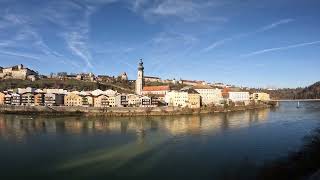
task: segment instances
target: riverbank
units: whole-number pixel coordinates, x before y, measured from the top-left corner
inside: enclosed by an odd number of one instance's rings
[[[4,105],[0,105],[0,113],[7,114],[22,114],[29,115],[27,114],[46,115],[53,115],[57,116],[62,115],[74,115],[97,116],[163,116],[182,115],[205,114],[215,113],[222,112],[243,111],[247,110],[269,108],[271,105],[261,104],[256,105],[239,106],[229,107],[205,107],[197,109],[184,108],[174,107],[156,107],[152,108],[134,107],[110,107],[106,108],[90,107],[77,107],[55,106],[51,107],[45,106],[18,106]]]

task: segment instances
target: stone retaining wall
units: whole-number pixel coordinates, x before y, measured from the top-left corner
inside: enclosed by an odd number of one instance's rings
[[[171,115],[194,114],[205,114],[217,112],[239,111],[253,109],[265,108],[270,107],[266,105],[246,106],[238,106],[231,108],[225,109],[220,107],[218,108],[209,108],[193,109],[174,107],[156,107],[152,108],[132,107],[110,107],[106,108],[90,107],[77,107],[55,106],[51,107],[43,106],[18,106],[4,105],[0,105],[0,113],[21,114],[33,114],[56,115],[78,115],[76,114],[99,116],[97,115],[112,116],[137,116],[160,115]]]

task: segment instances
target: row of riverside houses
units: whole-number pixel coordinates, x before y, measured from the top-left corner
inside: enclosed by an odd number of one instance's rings
[[[27,88],[19,88],[16,90],[8,90],[0,93],[0,105],[30,106],[73,106],[96,107],[155,107],[159,105],[159,100],[155,97],[141,96],[133,94],[121,94],[116,91],[110,90],[103,91],[98,89],[93,91],[75,91],[69,92],[63,89],[37,89],[29,87]]]
[[[270,100],[269,94],[265,93],[254,93],[250,95],[249,92],[234,92],[227,88],[221,89],[214,88],[208,85],[200,85],[196,86],[185,87],[180,90],[171,90],[170,86],[147,86],[143,87],[142,95],[130,94],[122,94],[112,90],[111,89],[104,91],[98,89],[93,91],[75,91],[69,92],[63,89],[37,89],[29,87],[27,88],[19,88],[15,90],[8,90],[0,93],[0,105],[31,106],[73,106],[96,107],[146,107],[169,106],[195,108],[199,108],[203,106],[215,106],[222,105],[227,102],[228,103],[233,102],[236,104],[243,104],[247,105],[251,100],[266,102]]]
[[[164,101],[166,106],[186,107],[191,108],[199,108],[203,106],[217,106],[232,102],[236,105],[248,105],[251,101],[260,102],[267,102],[271,100],[269,94],[260,92],[250,94],[249,92],[234,91],[234,90],[228,88],[220,89],[207,85],[198,85],[196,86],[187,86],[179,90],[171,90],[169,86],[147,86],[143,87],[142,94],[147,96],[156,97],[159,101]]]

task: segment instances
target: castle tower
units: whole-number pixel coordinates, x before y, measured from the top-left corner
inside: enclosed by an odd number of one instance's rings
[[[142,93],[144,82],[144,71],[143,62],[141,58],[139,63],[138,70],[138,75],[137,77],[135,90],[136,94],[141,95],[142,95]]]

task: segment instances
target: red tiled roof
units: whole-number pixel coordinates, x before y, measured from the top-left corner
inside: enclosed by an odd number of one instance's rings
[[[168,86],[145,86],[144,88],[143,86],[143,91],[169,91],[170,89],[170,87]]]
[[[228,88],[224,88],[222,91],[222,95],[224,98],[228,98],[229,96],[230,89]]]

